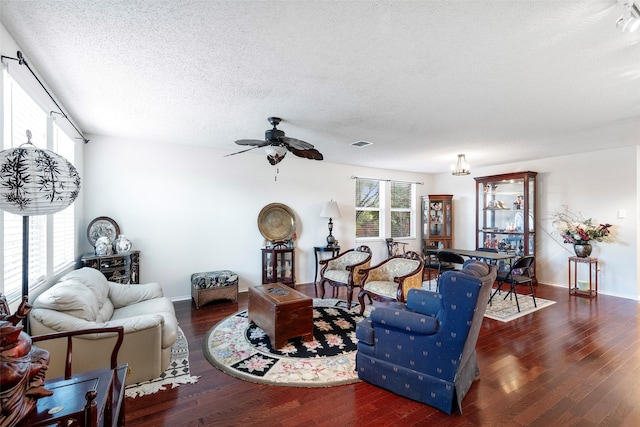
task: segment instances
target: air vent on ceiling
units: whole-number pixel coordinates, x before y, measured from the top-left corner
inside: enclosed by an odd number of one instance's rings
[[[361,148],[364,147],[374,144],[372,142],[364,141],[357,141],[350,144],[350,145]]]

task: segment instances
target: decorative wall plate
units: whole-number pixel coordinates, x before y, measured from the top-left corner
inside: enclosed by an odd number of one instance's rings
[[[105,216],[98,217],[91,221],[87,230],[87,237],[91,245],[95,247],[97,239],[104,236],[108,238],[111,245],[120,233],[119,225],[114,220]]]
[[[279,203],[273,203],[264,207],[260,212],[258,218],[258,227],[263,237],[272,242],[280,242],[289,240],[293,237],[296,227],[295,220],[295,216],[292,210],[286,205]]]

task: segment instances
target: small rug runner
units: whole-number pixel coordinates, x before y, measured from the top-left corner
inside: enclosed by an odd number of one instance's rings
[[[189,362],[188,357],[189,353],[188,348],[188,342],[183,332],[179,327],[178,332],[178,337],[171,350],[170,364],[166,370],[158,378],[151,380],[127,386],[125,390],[126,397],[134,398],[138,396],[142,396],[155,393],[161,390],[165,390],[168,385],[174,388],[186,383],[196,383],[199,377],[190,375]]]
[[[520,312],[518,312],[515,299],[510,297],[504,298],[507,292],[502,292],[502,295],[498,294],[493,298],[490,305],[488,305],[484,316],[496,320],[504,322],[508,322],[529,314],[541,309],[555,304],[555,301],[548,300],[536,297],[535,302],[536,300],[537,307],[534,306],[533,299],[531,296],[523,295],[518,295],[518,300],[520,307]]]
[[[276,350],[271,347],[270,341],[263,330],[248,320],[247,310],[234,314],[215,325],[207,334],[203,343],[204,353],[209,362],[222,371],[235,377],[252,382],[283,386],[304,387],[326,387],[353,383],[359,381],[355,367],[355,357],[357,349],[357,340],[355,336],[355,325],[366,316],[359,316],[359,303],[353,303],[351,310],[348,310],[346,301],[335,299],[317,299],[313,299],[314,332],[314,340],[306,342],[302,338],[290,339],[284,347]]]

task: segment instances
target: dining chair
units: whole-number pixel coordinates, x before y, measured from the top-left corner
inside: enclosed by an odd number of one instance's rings
[[[499,283],[489,300],[490,305],[494,297],[501,289],[504,284],[509,284],[509,292],[503,297],[505,299],[510,296],[515,297],[518,312],[520,312],[520,308],[516,288],[517,285],[528,285],[534,302],[534,307],[537,307],[533,286],[533,280],[532,275],[533,269],[532,267],[535,260],[534,255],[527,255],[529,256],[524,256],[515,261],[508,272],[498,272],[496,280]]]
[[[446,271],[456,270],[456,265],[460,265],[464,264],[465,260],[462,256],[454,252],[443,250],[437,252],[436,256],[438,264],[438,278]],[[436,289],[436,293],[439,288],[439,280]]]
[[[476,251],[481,252],[494,253],[498,253],[498,249],[494,248],[482,247],[478,247],[480,248],[476,248]],[[488,263],[492,263],[495,264],[496,262],[496,260],[486,259],[487,258],[476,257]]]

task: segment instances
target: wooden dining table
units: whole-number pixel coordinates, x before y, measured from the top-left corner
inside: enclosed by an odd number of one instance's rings
[[[436,255],[438,252],[443,251],[452,252],[462,256],[465,256],[470,258],[488,260],[492,262],[497,262],[501,260],[510,262],[518,256],[514,253],[494,252],[483,251],[464,249],[458,249],[454,248],[440,249],[434,248],[432,249],[426,249],[426,255]]]

